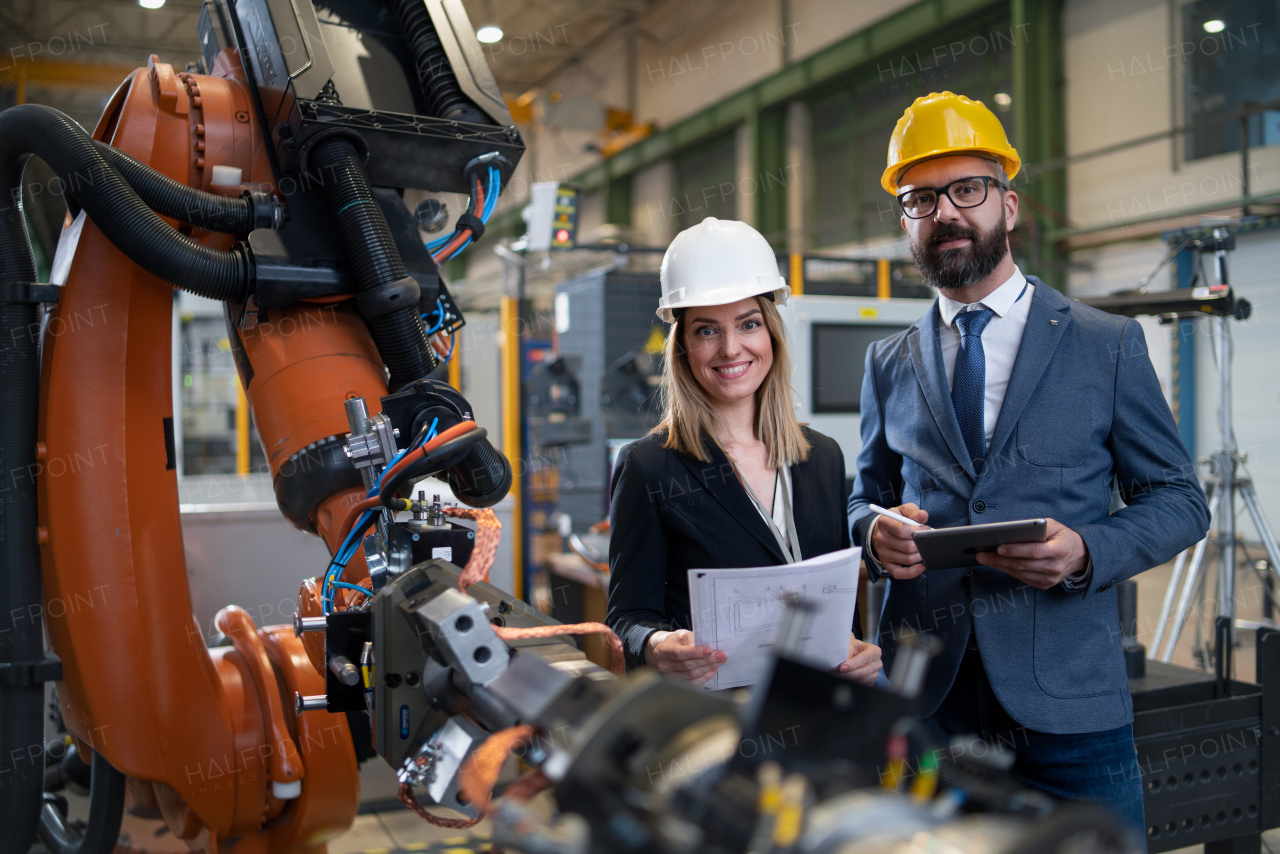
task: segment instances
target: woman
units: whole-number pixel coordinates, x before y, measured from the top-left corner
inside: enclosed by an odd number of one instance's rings
[[[702,685],[726,660],[726,653],[693,643],[686,572],[692,568],[736,568],[789,563],[848,547],[844,460],[837,443],[799,424],[795,417],[784,328],[776,303],[784,304],[791,291],[779,275],[773,250],[761,235],[745,223],[709,218],[678,235],[663,258],[659,317],[672,325],[666,340],[663,386],[666,414],[650,435],[626,446],[619,455],[612,484],[608,623],[623,640],[629,669],[647,663],[670,677]],[[849,658],[838,670],[869,685],[880,671],[880,649],[850,635]]]

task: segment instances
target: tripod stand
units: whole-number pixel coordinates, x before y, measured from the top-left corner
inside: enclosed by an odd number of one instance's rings
[[[1219,379],[1219,423],[1222,447],[1201,461],[1209,471],[1205,490],[1210,512],[1210,532],[1216,527],[1218,568],[1214,647],[1215,673],[1221,685],[1231,680],[1235,619],[1236,543],[1236,501],[1241,501],[1250,516],[1267,553],[1272,573],[1280,580],[1280,549],[1263,513],[1251,479],[1240,471],[1246,456],[1236,448],[1232,410],[1232,356],[1231,319],[1245,319],[1249,313],[1248,302],[1239,299],[1228,309],[1204,320],[1216,328],[1215,352]],[[1150,657],[1168,663],[1190,612],[1193,598],[1204,596],[1205,557],[1211,537],[1207,537],[1178,557],[1165,595]],[[1200,242],[1199,251],[1203,254],[1213,251],[1219,289],[1229,286],[1226,252],[1234,248],[1234,239],[1225,228],[1215,228],[1213,239]],[[1166,640],[1164,631],[1174,609],[1176,595],[1176,611]]]

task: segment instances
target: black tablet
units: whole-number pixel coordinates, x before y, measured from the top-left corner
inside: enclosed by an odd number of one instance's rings
[[[980,565],[975,554],[985,551],[994,551],[997,546],[1011,543],[1042,542],[1046,540],[1047,524],[1044,518],[947,528],[915,532],[912,536],[927,570]]]

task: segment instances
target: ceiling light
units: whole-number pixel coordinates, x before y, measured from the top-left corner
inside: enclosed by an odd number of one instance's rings
[[[1219,33],[1225,29],[1225,23],[1219,19],[1215,19],[1204,22],[1203,26],[1204,30],[1209,33]]]
[[[1001,107],[1009,107],[1012,101],[1011,97],[1008,93],[999,92],[994,95],[994,100],[997,105]]]
[[[495,25],[487,25],[480,28],[476,33],[476,37],[480,42],[488,44],[499,42],[503,37],[503,32],[501,28]]]
[[[147,9],[157,9],[165,5],[165,0],[137,0],[140,6]]]

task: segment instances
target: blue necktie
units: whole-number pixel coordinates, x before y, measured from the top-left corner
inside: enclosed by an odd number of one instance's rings
[[[955,361],[951,394],[953,405],[966,446],[977,472],[981,472],[986,452],[984,418],[985,392],[985,357],[981,336],[983,331],[994,315],[994,310],[984,308],[960,312],[955,317],[955,323],[962,335]]]

